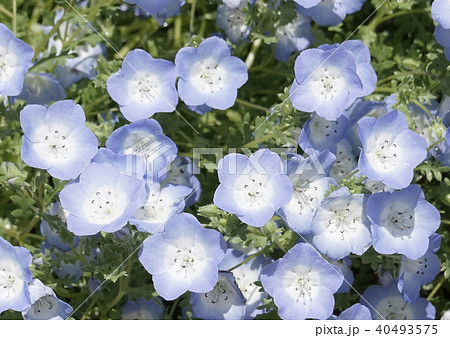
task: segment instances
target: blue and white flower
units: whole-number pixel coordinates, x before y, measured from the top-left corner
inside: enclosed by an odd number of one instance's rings
[[[161,319],[164,312],[165,307],[162,305],[163,301],[160,297],[156,297],[146,301],[143,296],[135,301],[128,301],[123,305],[122,309],[121,320],[157,320]]]

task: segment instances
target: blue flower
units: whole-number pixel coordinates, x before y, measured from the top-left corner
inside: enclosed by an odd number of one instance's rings
[[[319,116],[328,120],[337,120],[352,103],[358,98],[369,94],[374,90],[377,78],[375,73],[370,64],[370,54],[368,49],[360,40],[349,40],[340,45],[323,45],[316,49],[309,49],[301,53],[297,58],[295,64],[295,78],[290,91],[290,98],[294,107],[299,110],[309,112],[316,112]]]
[[[230,48],[225,41],[217,37],[210,37],[202,42],[198,48],[188,47],[183,48],[176,54],[175,63],[180,78],[178,84],[178,92],[181,99],[188,105],[192,105],[196,106],[205,104],[212,108],[219,109],[226,109],[234,105],[237,95],[237,89],[247,82],[248,76],[247,67],[243,61],[238,58],[231,55]]]
[[[278,60],[283,62],[287,62],[292,53],[303,51],[305,49],[313,42],[313,34],[309,18],[297,12],[297,17],[291,22],[283,26],[277,26],[275,33],[277,40],[274,57]]]
[[[224,30],[226,35],[232,44],[237,44],[243,40],[247,39],[251,31],[251,27],[247,26],[245,18],[246,16],[242,9],[243,8],[247,7],[247,5],[254,1],[246,0],[240,0],[234,1],[228,4],[224,1],[225,5],[219,5],[217,9],[216,23],[218,27]]]
[[[364,117],[358,123],[358,131],[363,148],[361,152],[358,164],[359,170],[370,179],[378,180],[387,185],[397,189],[405,188],[409,185],[413,177],[413,169],[424,160],[427,154],[427,150],[426,141],[408,128],[408,122],[403,114],[394,110],[377,119],[373,117]]]
[[[98,141],[95,135],[85,125],[85,117],[84,112],[80,105],[71,100],[66,100],[54,103],[48,109],[43,106],[37,105],[28,105],[20,112],[20,120],[22,128],[24,132],[21,156],[25,163],[32,167],[47,170],[49,174],[56,178],[63,180],[72,179],[76,178],[95,155],[98,148]]]
[[[24,86],[22,91],[16,98],[24,101],[29,104],[36,104],[47,105],[53,101],[63,100],[66,96],[65,90],[52,74],[45,73],[35,74],[30,74],[25,75]]]
[[[314,214],[320,206],[325,194],[329,189],[331,185],[336,185],[336,182],[331,178],[327,176],[336,157],[328,151],[324,151],[317,156],[315,153],[306,158],[296,154],[292,155],[284,164],[286,172],[293,186],[293,190],[292,197],[289,202],[281,207],[278,211],[279,214],[286,223],[286,225],[299,234],[307,234],[311,232],[311,224]]]
[[[204,293],[191,293],[190,302],[192,305],[193,315],[197,318],[211,320],[239,320],[244,318],[246,307],[246,300],[239,288],[232,273],[223,271],[219,273],[218,282],[211,291]]]
[[[330,263],[340,269],[343,275],[344,281],[341,286],[336,293],[337,294],[346,293],[350,291],[352,287],[354,280],[354,275],[350,267],[351,267],[352,263],[351,259],[348,257],[346,257],[341,260],[330,260]]]
[[[436,42],[444,47],[444,53],[447,59],[450,60],[450,28],[445,28],[441,25],[439,25],[435,28],[434,35]]]
[[[232,272],[235,277],[236,282],[245,299],[247,300],[245,306],[245,314],[243,319],[254,319],[258,314],[262,314],[263,310],[257,308],[263,304],[263,299],[267,298],[268,295],[264,292],[260,292],[260,287],[254,283],[260,281],[260,275],[263,267],[272,262],[261,255],[248,261],[243,263],[244,260],[250,257],[251,253],[244,254],[236,249],[228,249],[226,255],[219,265],[219,270],[228,270],[240,264],[237,268],[234,268]]]
[[[355,156],[353,155],[352,150],[353,149],[352,145],[347,138],[343,138],[337,143],[336,150],[336,160],[330,172],[330,176],[337,181],[340,181],[357,168],[357,161]]]
[[[360,303],[370,309],[372,319],[382,320],[426,320],[435,319],[436,308],[424,298],[419,298],[412,302],[406,303],[398,290],[395,281],[386,286],[374,285],[367,288],[360,298]]]
[[[435,21],[444,28],[446,29],[450,29],[450,2],[447,0],[434,0],[432,4],[431,12],[433,20]]]
[[[127,172],[131,172],[136,171],[141,174],[143,173],[147,183],[153,183],[161,180],[165,178],[171,162],[175,159],[177,152],[177,147],[173,141],[168,137],[164,135],[161,127],[158,122],[152,119],[140,120],[116,129],[109,137],[106,142],[106,147],[118,155],[130,155],[130,160],[126,169]],[[146,168],[141,168],[142,163]],[[134,159],[133,156],[140,157]]]
[[[83,172],[80,176],[79,182],[66,185],[59,195],[62,207],[70,213],[67,219],[68,230],[79,236],[92,235],[101,231],[110,232],[119,231],[145,202],[146,198],[144,185],[143,181],[138,180],[125,175],[108,163],[91,163]]]
[[[20,39],[16,38],[9,28],[0,22],[0,95],[11,96],[15,96],[21,93],[23,86],[24,78],[25,74],[31,66],[34,53],[31,47]]]
[[[341,312],[342,313],[338,316],[333,316],[328,319],[343,320],[370,320],[372,319],[370,310],[365,306],[359,303],[357,303],[352,306]]]
[[[128,301],[123,305],[121,319],[124,320],[157,320],[161,319],[164,311],[164,307],[162,304],[162,298],[156,297],[146,301],[143,296],[135,301]]]
[[[236,214],[241,221],[255,227],[262,227],[271,219],[275,212],[282,206],[288,203],[291,198],[293,189],[292,184],[287,175],[282,172],[282,163],[278,155],[266,149],[260,149],[251,155],[249,158],[245,155],[233,153],[226,156],[218,162],[218,175],[220,183],[214,194],[214,203],[220,208],[228,212]]]
[[[32,258],[31,254],[26,248],[13,246],[7,241],[0,236],[0,313],[10,309],[17,311],[25,311],[31,304],[30,294],[28,284],[32,279],[32,275],[29,267],[31,264]]]
[[[158,59],[153,59],[151,55],[140,49],[136,49],[129,52],[125,58],[121,70],[109,77],[107,83],[107,90],[112,99],[118,103],[121,111],[126,119],[130,121],[135,121],[148,118],[158,112],[173,112],[178,102],[178,96],[175,86],[176,76],[175,66],[169,61]]]
[[[175,185],[169,184],[162,186],[158,183],[150,185],[147,185],[147,199],[144,205],[137,210],[130,220],[130,224],[135,225],[138,230],[151,233],[158,232],[162,232],[164,229],[164,224],[174,215],[182,212],[185,207],[185,199],[193,190],[183,185]]]
[[[421,189],[418,185],[412,185],[400,191],[388,192],[383,192],[371,195],[367,202],[367,215],[371,222],[371,226],[373,246],[376,251],[382,254],[392,254],[397,253],[402,254],[412,260],[416,260],[427,252],[429,243],[428,239],[438,228],[440,224],[440,215],[438,210],[431,204],[424,199],[424,195]]]
[[[162,298],[172,301],[187,291],[202,293],[211,291],[218,281],[218,265],[225,255],[226,247],[224,239],[219,232],[209,229],[204,229],[197,219],[190,214],[182,213],[173,216],[165,225],[165,231],[154,235],[146,239],[139,254],[139,260],[147,271],[151,274],[155,289]]]
[[[347,14],[351,14],[360,10],[366,0],[294,0],[299,6],[297,7],[300,12],[311,17],[318,24],[322,26],[336,26],[342,21],[343,21]]]
[[[441,239],[441,235],[433,234],[429,239],[429,246],[427,252],[421,257],[415,260],[412,260],[402,255],[402,263],[400,269],[398,284],[398,289],[403,295],[405,302],[409,302],[413,301],[419,297],[421,286],[432,282],[436,276],[440,272],[441,266],[440,261],[435,252],[439,250]]]
[[[337,145],[340,140],[345,137],[350,124],[350,120],[346,115],[342,115],[335,121],[330,121],[321,117],[317,114],[313,113],[310,118],[305,122],[298,140],[298,143],[303,150],[307,152],[309,148],[311,148],[318,151],[327,150],[335,154],[337,150]]]
[[[22,312],[22,315],[25,320],[64,320],[69,317],[73,310],[71,306],[58,298],[52,289],[44,285],[40,280],[34,279],[29,285],[30,296],[32,305],[26,310]]]
[[[151,15],[161,26],[165,19],[179,14],[181,8],[184,4],[186,0],[123,0],[130,4],[136,4],[144,11],[149,15]]]
[[[266,292],[273,297],[278,309],[279,316],[283,319],[304,319],[308,318],[319,319],[326,319],[330,317],[333,311],[335,302],[333,295],[340,287],[343,280],[341,271],[324,260],[320,255],[311,245],[303,243],[299,243],[292,248],[280,259],[270,264],[264,268],[261,274],[261,282]]]
[[[351,253],[361,255],[371,246],[371,234],[369,228],[370,223],[366,216],[365,205],[368,196],[361,194],[351,194],[347,187],[343,187],[331,193],[328,197],[324,199],[320,207],[315,214],[312,223],[313,245],[322,253],[334,260],[343,258],[347,256]]]

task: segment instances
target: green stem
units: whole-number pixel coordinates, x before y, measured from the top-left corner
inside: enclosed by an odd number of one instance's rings
[[[260,39],[256,39],[253,43],[249,53],[245,61],[245,65],[246,64],[248,69],[250,69],[251,68],[256,57],[256,55],[262,43],[262,40]]]
[[[395,74],[386,78],[382,79],[377,82],[377,86],[390,81],[399,77],[407,76],[412,75],[418,75],[429,76],[437,80],[438,80],[435,75],[425,71],[410,71],[408,72],[403,72]]]
[[[27,227],[22,231],[19,233],[19,237],[22,237],[26,235],[32,230],[33,230],[36,224],[40,219],[40,218],[35,216],[29,223]]]
[[[230,272],[242,265],[243,265],[248,262],[252,260],[257,257],[263,253],[263,251],[260,251],[250,256],[238,264],[227,270]]]
[[[178,297],[173,303],[170,310],[169,315],[168,313],[169,318],[173,318],[173,316],[178,305],[178,304],[180,301],[182,297]]]
[[[339,181],[338,184],[339,185],[344,182],[344,181],[349,179],[359,172],[359,169],[356,169],[354,170],[346,176]]]
[[[425,111],[427,115],[432,119],[430,120],[434,120],[435,118],[431,113],[428,108],[423,105],[423,104],[416,100],[412,100],[411,102],[415,104],[421,108],[421,109]]]
[[[374,26],[375,27],[381,24],[382,23],[400,16],[416,13],[424,13],[428,14],[428,11],[427,11],[423,9],[418,9],[414,10],[406,10],[398,12],[392,14],[379,19]]]
[[[430,301],[438,291],[443,284],[445,280],[444,276],[443,276],[433,289],[427,298],[428,301]]]
[[[190,22],[189,29],[191,38],[194,34],[194,30],[195,28],[194,23],[195,19],[196,5],[197,1],[195,0],[193,0],[191,6],[190,18]]]
[[[1,4],[0,5],[0,13],[2,13],[6,15],[12,19],[13,19],[13,13],[6,8]]]
[[[254,104],[244,100],[237,98],[236,101],[236,103],[241,104],[239,105],[247,106],[247,107],[259,110],[266,112],[270,110],[269,109],[260,105]]]
[[[179,16],[175,18],[174,25],[174,47],[176,48],[180,48],[182,45],[182,18],[183,17]]]
[[[16,0],[13,0],[13,31],[14,35],[17,35],[17,5]]]
[[[445,137],[443,137],[438,140],[432,143],[427,149],[427,151],[430,151],[434,147],[445,140]]]
[[[393,88],[385,87],[376,87],[374,91],[374,93],[379,92],[384,93],[382,92],[389,93],[397,93],[397,90]]]
[[[99,104],[103,102],[109,98],[109,95],[107,94],[105,94],[99,97],[95,100],[84,107],[85,114],[91,111],[91,109],[92,109]]]

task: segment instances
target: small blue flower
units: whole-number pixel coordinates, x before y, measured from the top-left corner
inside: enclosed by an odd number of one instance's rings
[[[424,160],[427,154],[427,150],[426,141],[408,128],[408,122],[403,114],[394,110],[377,119],[373,117],[364,117],[358,123],[358,131],[363,148],[361,152],[358,164],[359,170],[370,179],[377,180],[396,189],[406,188],[411,182],[413,177],[413,169]]]
[[[226,35],[231,43],[236,44],[242,41],[247,39],[251,31],[251,27],[247,26],[245,18],[246,16],[242,9],[243,8],[247,7],[248,4],[254,2],[250,0],[239,0],[237,1],[231,1],[236,3],[234,4],[230,3],[230,5],[226,4],[218,6],[217,11],[216,22],[218,27],[224,30]]]
[[[130,155],[130,160],[125,172],[136,172],[143,175],[147,183],[151,183],[165,179],[167,172],[170,168],[170,164],[176,157],[177,151],[177,147],[173,141],[168,137],[164,135],[161,127],[157,121],[152,119],[143,119],[116,129],[109,137],[106,142],[106,147],[118,155]],[[140,157],[133,160],[133,156]],[[142,164],[146,168],[141,168]]]
[[[244,318],[246,307],[246,301],[237,284],[233,273],[221,271],[223,272],[219,272],[218,282],[211,291],[204,293],[191,293],[190,302],[192,305],[193,315],[197,318],[211,320],[239,320]]]
[[[349,40],[340,45],[323,45],[316,49],[309,49],[302,52],[297,58],[295,64],[295,78],[290,91],[290,98],[294,107],[299,110],[309,112],[316,112],[319,116],[328,120],[336,121],[357,98],[370,94],[374,90],[376,83],[376,74],[370,64],[370,54],[368,49],[360,40]]]
[[[47,109],[43,106],[37,105],[28,105],[20,112],[20,120],[22,128],[24,132],[21,156],[25,163],[32,167],[47,170],[49,174],[56,178],[63,180],[72,179],[76,178],[95,155],[98,148],[98,140],[91,130],[85,126],[85,117],[84,112],[80,105],[71,100],[57,101]]]
[[[16,38],[9,28],[0,22],[0,95],[11,96],[15,96],[21,93],[23,86],[25,74],[31,66],[34,53],[31,47],[20,39]]]
[[[343,179],[349,174],[356,169],[358,165],[356,158],[352,152],[353,147],[347,138],[343,138],[337,143],[336,150],[336,160],[330,172],[330,176],[338,182]]]
[[[335,302],[333,295],[340,287],[343,280],[341,271],[324,260],[317,251],[315,251],[311,245],[303,243],[299,243],[292,248],[280,259],[270,264],[264,268],[261,274],[261,282],[266,292],[273,297],[278,309],[279,316],[283,319],[304,319],[308,318],[317,319],[326,319],[330,317],[333,311]]]
[[[294,0],[299,6],[297,7],[300,12],[311,17],[318,24],[322,26],[336,26],[345,19],[346,15],[359,11],[366,0]]]
[[[313,34],[309,18],[300,13],[297,13],[297,17],[291,22],[286,25],[276,27],[275,36],[277,38],[277,42],[274,55],[276,59],[283,62],[287,62],[292,53],[303,51],[305,49],[313,42]]]
[[[275,212],[282,206],[288,203],[291,198],[293,189],[292,184],[287,175],[282,172],[282,163],[278,155],[266,149],[260,149],[251,155],[249,158],[245,155],[233,153],[226,156],[218,162],[218,175],[220,183],[214,194],[214,203],[220,208],[228,212],[236,214],[241,221],[255,227],[262,227],[271,219]]]
[[[64,320],[68,318],[73,311],[73,308],[65,302],[58,299],[56,295],[52,289],[44,285],[40,280],[34,279],[29,285],[30,296],[32,305],[27,310],[22,312],[22,315],[25,320]]]
[[[435,21],[441,26],[446,29],[450,29],[450,2],[447,0],[434,0],[432,4],[431,11],[432,17],[434,21]]]
[[[351,194],[347,187],[343,187],[331,193],[328,197],[324,199],[320,207],[315,214],[312,223],[313,245],[322,253],[334,260],[343,258],[347,256],[351,253],[361,255],[371,246],[371,234],[369,228],[370,223],[366,215],[365,204],[368,196],[361,194]]]
[[[330,318],[328,319],[343,320],[370,320],[372,319],[370,310],[365,306],[359,303],[357,303],[352,306],[341,312],[342,313],[338,316],[334,316],[334,315]]]
[[[444,53],[447,59],[450,60],[450,28],[444,28],[443,26],[439,25],[435,28],[434,35],[436,42],[444,47]]]
[[[129,52],[124,60],[121,70],[109,77],[107,83],[107,90],[112,99],[118,103],[121,111],[126,119],[130,121],[135,121],[148,118],[159,112],[173,112],[178,102],[178,96],[175,86],[176,76],[175,66],[169,61],[158,59],[153,59],[151,55],[140,49],[136,49]]]
[[[312,113],[311,118],[306,121],[299,136],[298,143],[303,150],[306,151],[310,148],[319,151],[328,150],[335,154],[337,149],[337,145],[340,140],[345,137],[350,124],[350,120],[346,115],[342,115],[335,121],[330,121],[321,117],[317,113]]]
[[[121,172],[108,163],[91,163],[83,172],[80,176],[79,182],[66,185],[60,194],[60,200],[63,208],[69,212],[67,220],[68,230],[79,236],[92,235],[96,234],[101,231],[110,232],[114,232],[120,230],[144,203],[146,199],[144,182],[119,173]]]
[[[402,255],[402,263],[400,270],[398,284],[398,289],[403,295],[405,302],[409,302],[413,301],[419,297],[421,286],[432,282],[436,276],[440,272],[441,266],[440,261],[435,252],[439,250],[441,239],[441,235],[433,234],[429,239],[429,246],[427,252],[416,260],[412,260]]]
[[[31,264],[32,258],[31,254],[26,248],[13,246],[1,236],[0,239],[0,313],[10,309],[17,311],[25,311],[31,304],[30,294],[28,284],[32,279],[32,275],[29,267]]]
[[[397,253],[402,254],[412,260],[416,260],[425,254],[428,248],[429,242],[428,238],[437,230],[440,224],[440,215],[438,210],[431,204],[424,199],[424,195],[421,189],[418,185],[412,185],[400,191],[376,193],[370,196],[367,202],[367,215],[371,222],[371,226],[373,246],[376,251],[382,254],[392,254]]]
[[[330,260],[330,263],[340,269],[343,275],[344,280],[341,286],[336,293],[337,294],[346,293],[350,291],[352,287],[354,280],[354,275],[350,267],[351,267],[352,263],[351,259],[348,257],[346,257],[341,260]]]
[[[419,298],[410,303],[406,303],[398,290],[395,281],[386,286],[374,285],[367,288],[360,298],[360,303],[365,306],[370,310],[372,319],[382,320],[428,320],[435,319],[436,308],[424,298]]]
[[[188,105],[192,105],[196,106],[205,104],[212,108],[219,109],[226,109],[234,105],[237,95],[237,89],[246,83],[248,78],[248,74],[247,67],[243,61],[238,58],[231,55],[229,46],[225,41],[217,37],[210,37],[202,42],[198,48],[188,47],[183,48],[176,54],[175,62],[180,78],[178,84],[178,92],[181,99]]]
[[[65,90],[52,74],[45,73],[35,74],[29,74],[25,75],[24,86],[22,91],[16,98],[24,101],[28,104],[36,104],[47,105],[53,101],[63,100],[66,96]]]
[[[123,305],[121,319],[124,320],[157,320],[161,319],[164,312],[164,307],[162,304],[162,298],[156,297],[146,301],[143,296],[135,301],[128,301]]]
[[[286,225],[299,234],[307,234],[311,232],[311,224],[313,217],[323,200],[326,192],[330,189],[330,185],[336,185],[336,182],[331,178],[327,176],[336,157],[328,151],[324,151],[317,156],[315,153],[306,158],[296,154],[292,155],[284,164],[286,172],[293,186],[293,190],[292,197],[289,202],[278,210],[279,214],[286,223]]]
[[[167,300],[173,300],[187,291],[202,293],[211,291],[218,281],[218,265],[225,255],[226,247],[224,239],[219,232],[209,229],[204,229],[197,219],[190,214],[182,213],[173,216],[165,225],[165,231],[151,236],[144,241],[139,257],[140,262],[151,275],[156,290],[160,296]]]
[[[179,14],[181,8],[184,4],[186,0],[123,0],[130,4],[135,4],[139,6],[143,11],[150,15],[161,25],[163,24],[166,19]]]
[[[129,222],[134,225],[140,231],[151,233],[160,232],[164,231],[164,225],[170,218],[176,214],[183,212],[185,205],[185,199],[193,190],[183,185],[175,185],[169,184],[162,186],[158,183],[147,185],[147,199],[144,205],[138,209]]]

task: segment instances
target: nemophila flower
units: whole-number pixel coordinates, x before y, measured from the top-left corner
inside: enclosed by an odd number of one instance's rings
[[[243,61],[238,58],[231,55],[229,46],[225,41],[217,37],[210,37],[203,41],[197,48],[187,47],[180,49],[175,58],[175,64],[180,78],[178,84],[178,93],[181,99],[188,105],[194,105],[196,106],[205,104],[211,108],[220,109],[226,109],[234,105],[237,95],[237,89],[247,82],[248,76],[247,67]]]
[[[338,182],[343,179],[353,171],[357,168],[358,164],[356,158],[352,152],[353,147],[347,138],[343,138],[337,143],[336,150],[336,160],[330,172],[330,176]]]
[[[427,252],[421,257],[415,260],[412,260],[402,255],[402,263],[400,269],[398,284],[397,283],[398,289],[403,295],[405,302],[409,302],[413,301],[419,297],[421,286],[432,282],[436,276],[440,272],[441,266],[440,261],[435,252],[438,252],[441,242],[441,235],[433,234],[429,239],[429,246]]]
[[[150,232],[148,233],[161,232],[164,230],[164,224],[174,215],[182,212],[185,207],[185,199],[193,190],[183,185],[175,185],[169,184],[162,186],[158,183],[150,185],[147,185],[147,199],[143,206],[139,208],[130,220],[130,224],[135,225],[139,231]]]
[[[254,0],[237,0],[239,1],[224,2],[224,5],[218,5],[217,10],[216,22],[218,27],[224,30],[226,35],[232,44],[237,44],[243,40],[247,39],[251,31],[251,27],[247,26],[245,18],[246,16],[242,9],[242,8],[247,7],[249,3],[253,5]]]
[[[260,287],[254,283],[259,282],[261,272],[264,266],[268,265],[271,262],[262,255],[243,263],[244,260],[250,257],[251,253],[246,254],[236,249],[228,249],[226,254],[219,266],[219,270],[227,270],[234,268],[232,272],[235,277],[236,282],[245,299],[247,300],[245,306],[245,314],[243,319],[253,319],[259,314],[263,313],[263,310],[257,308],[263,304],[262,300],[268,297],[265,292],[260,292]],[[239,263],[241,265],[236,268]]]
[[[427,154],[427,150],[426,141],[408,128],[408,122],[403,114],[394,110],[377,119],[373,117],[364,117],[358,123],[358,131],[363,148],[358,163],[359,170],[368,178],[380,181],[394,188],[399,189],[407,187],[410,183],[413,177],[413,169],[424,160]]]
[[[25,74],[32,65],[31,61],[34,53],[31,47],[20,39],[16,38],[9,28],[0,22],[0,95],[11,96],[16,96],[22,91]]]
[[[275,36],[277,40],[274,56],[278,61],[287,62],[292,53],[299,52],[307,48],[313,41],[313,34],[309,18],[298,12],[296,18],[291,22],[285,25],[278,25],[275,31]]]
[[[277,212],[286,223],[286,225],[299,234],[307,234],[311,232],[311,222],[316,211],[320,206],[325,194],[330,188],[331,185],[336,185],[336,182],[331,178],[327,176],[335,159],[334,155],[326,150],[318,155],[315,153],[306,158],[300,155],[293,154],[284,164],[286,172],[293,186],[293,190],[292,197],[287,204],[283,205]]]
[[[24,134],[21,155],[25,163],[32,167],[47,170],[49,174],[56,178],[63,180],[72,179],[76,178],[95,155],[98,148],[98,140],[91,130],[85,126],[85,117],[84,112],[80,105],[71,100],[54,102],[48,109],[43,106],[37,105],[28,105],[20,112],[20,121]]]
[[[135,4],[141,8],[145,12],[150,15],[161,25],[164,23],[165,19],[179,14],[181,8],[185,2],[184,0],[123,0],[130,4]]]
[[[155,289],[161,297],[167,300],[175,299],[187,291],[202,293],[211,291],[218,281],[218,264],[225,255],[226,247],[223,237],[219,232],[209,229],[204,229],[196,218],[190,214],[182,213],[173,216],[165,225],[165,231],[154,235],[146,239],[139,254],[139,260],[147,271],[151,274]]]
[[[46,286],[38,279],[34,279],[29,285],[29,288],[31,300],[31,305],[27,310],[22,312],[22,315],[25,320],[66,320],[73,311],[73,308],[68,304],[58,298],[52,289]]]
[[[310,118],[305,122],[298,140],[300,147],[305,151],[310,148],[319,151],[328,150],[335,154],[337,149],[337,144],[345,135],[350,124],[350,120],[346,115],[342,115],[335,121],[330,121],[321,117],[317,114],[313,113]]]
[[[327,262],[315,251],[311,245],[304,243],[299,243],[292,248],[280,259],[268,265],[262,270],[261,277],[261,281],[265,291],[274,298],[274,301],[278,308],[278,314],[283,319],[304,319],[308,318],[317,319],[326,319],[330,317],[333,311],[335,302],[333,295],[339,288],[343,282],[342,274],[338,268],[334,267]]]
[[[145,167],[144,171],[144,178],[148,184],[164,179],[171,163],[175,158],[178,150],[174,142],[168,137],[164,135],[161,127],[158,122],[152,119],[140,120],[116,129],[109,137],[106,142],[106,147],[118,155],[132,155],[141,158],[128,162],[127,172],[139,171],[143,158]]]
[[[244,155],[233,153],[226,156],[218,162],[218,175],[220,183],[214,194],[214,203],[220,208],[226,211],[237,215],[241,221],[255,227],[262,227],[271,219],[275,212],[282,206],[288,203],[291,198],[293,189],[292,184],[288,176],[282,172],[282,163],[278,155],[266,149],[260,149],[248,157]]]
[[[13,246],[7,241],[0,236],[0,313],[10,309],[17,311],[24,311],[31,305],[31,301],[28,284],[32,279],[32,275],[29,266],[31,265],[32,257],[30,253],[26,248]]]
[[[370,94],[376,86],[376,75],[370,64],[370,54],[368,48],[359,40],[349,40],[340,45],[323,45],[316,49],[309,49],[302,52],[297,58],[295,64],[295,78],[290,91],[290,98],[294,107],[299,110],[309,112],[315,111],[320,117],[330,120],[337,120],[343,113],[357,98]]]
[[[156,297],[146,301],[143,296],[135,301],[128,301],[123,305],[122,309],[121,320],[157,320],[161,319],[165,308],[162,304],[162,298]]]
[[[444,28],[446,29],[450,29],[450,2],[447,0],[434,0],[432,4],[431,11],[432,16],[434,21],[435,21]]]
[[[359,303],[357,303],[343,311],[337,316],[334,315],[328,319],[337,320],[370,320],[372,319],[370,310],[365,306]]]
[[[130,121],[135,121],[148,118],[158,112],[173,112],[178,102],[178,96],[175,86],[176,76],[175,66],[170,61],[159,59],[154,59],[150,54],[140,49],[136,49],[129,52],[125,58],[121,70],[109,77],[107,83],[107,90],[112,99],[118,103],[121,111],[126,119]]]
[[[65,242],[61,239],[60,235],[57,230],[53,229],[47,221],[44,218],[41,222],[40,227],[41,235],[45,237],[44,246],[54,246],[59,250],[63,252],[67,252],[72,248],[70,244]],[[60,218],[63,223],[66,223],[67,219],[68,213],[61,205],[60,203],[54,203],[51,208],[48,214]],[[73,248],[77,246],[79,242],[79,238],[75,236],[72,243]]]
[[[429,242],[428,238],[437,230],[440,224],[440,215],[438,210],[431,204],[424,199],[424,195],[421,189],[418,185],[412,185],[402,190],[391,192],[383,192],[371,195],[367,202],[367,215],[371,222],[371,226],[373,246],[376,251],[382,254],[392,254],[397,253],[405,255],[409,259],[416,260],[425,254],[428,248]]]
[[[66,96],[65,90],[64,89],[56,78],[51,74],[46,73],[34,74],[29,74],[25,75],[24,86],[22,91],[16,98],[24,101],[29,104],[36,104],[47,105],[53,101],[63,100]]]
[[[186,186],[192,189],[192,193],[190,193],[188,197],[185,201],[185,206],[188,207],[196,203],[200,198],[202,190],[200,182],[194,174],[194,165],[190,159],[186,157],[181,157],[177,156],[171,164],[165,180],[160,183],[164,184],[168,183],[182,185]]]
[[[83,172],[80,176],[79,182],[66,185],[59,195],[62,207],[70,213],[67,218],[68,230],[79,236],[92,235],[101,231],[110,232],[119,231],[144,203],[146,198],[144,185],[143,181],[121,174],[119,170],[107,163],[91,163]]]
[[[189,105],[187,105],[188,110],[192,111],[200,115],[203,115],[211,111],[213,109],[205,104],[202,105],[195,106]]]
[[[450,60],[450,28],[445,28],[441,25],[439,25],[435,28],[434,35],[436,42],[444,47],[444,53],[447,59]]]
[[[360,298],[360,303],[365,306],[370,310],[372,319],[382,320],[428,320],[435,319],[436,308],[424,298],[419,298],[407,304],[398,290],[395,281],[386,286],[373,285],[366,289]]]
[[[92,162],[97,163],[108,163],[112,165],[116,168],[122,173],[140,180],[145,180],[147,172],[147,164],[145,160],[141,157],[136,155],[130,154],[125,154],[119,155],[112,151],[106,148],[100,148],[97,153],[92,160]]]
[[[366,0],[294,0],[298,5],[299,3],[298,10],[302,13],[311,17],[318,24],[322,26],[333,26],[337,25],[344,20],[347,14],[351,14],[360,10],[365,1]]]
[[[339,268],[343,275],[344,280],[342,284],[338,290],[337,289],[336,294],[346,293],[350,291],[354,281],[354,275],[351,269],[350,268],[352,264],[352,260],[348,257],[346,257],[341,260],[330,260],[330,263]]]
[[[246,300],[239,288],[232,273],[223,271],[219,273],[218,282],[211,291],[204,293],[191,293],[190,302],[192,306],[193,315],[197,318],[203,319],[216,320],[224,319],[229,320],[239,320],[244,318],[246,306],[245,308]]]
[[[324,199],[312,220],[313,245],[322,253],[333,259],[341,259],[347,256],[351,253],[361,255],[370,247],[371,241],[371,234],[369,228],[370,223],[366,216],[365,204],[368,196],[361,194],[351,194],[347,187],[343,187],[331,193],[328,197]]]

